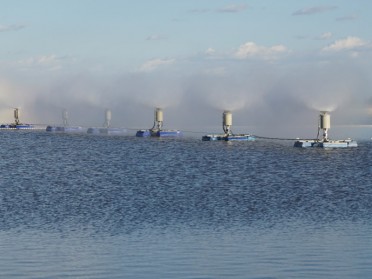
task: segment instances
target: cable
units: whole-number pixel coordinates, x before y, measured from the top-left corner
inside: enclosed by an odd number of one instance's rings
[[[257,138],[263,139],[276,140],[292,140],[290,141],[295,140],[302,140],[299,138],[286,138],[270,137],[266,137],[255,135],[251,135]]]
[[[182,130],[182,132],[190,133],[199,134],[207,134],[205,132],[201,131],[196,131]],[[213,134],[211,133],[210,133],[208,134]]]

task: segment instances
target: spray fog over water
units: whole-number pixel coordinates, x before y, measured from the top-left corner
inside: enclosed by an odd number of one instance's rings
[[[30,78],[29,72],[13,72],[13,74],[4,74],[0,82],[1,97],[0,116],[2,122],[12,122],[12,108],[17,107],[21,108],[21,121],[32,123],[55,124],[62,122],[61,114],[63,109],[69,110],[69,121],[71,125],[95,126],[103,124],[105,109],[109,108],[112,112],[112,126],[134,128],[146,128],[152,126],[154,106],[164,108],[165,120],[163,125],[167,128],[188,129],[207,132],[213,129],[220,132],[222,110],[232,110],[235,130],[268,136],[303,137],[311,137],[317,126],[317,116],[319,111],[327,110],[332,112],[332,124],[337,125],[348,125],[371,124],[371,81],[363,64],[360,60],[350,58],[342,62],[316,62],[304,65],[298,61],[286,61],[287,63],[260,61],[237,61],[233,63],[224,63],[224,61],[209,61],[204,64],[177,63],[159,71],[110,73],[74,72],[69,73],[65,70],[50,72],[46,71],[36,73]]]

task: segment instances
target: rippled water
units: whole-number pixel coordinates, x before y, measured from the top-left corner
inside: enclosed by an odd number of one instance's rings
[[[333,150],[292,148],[293,142],[264,141],[248,142],[203,142],[198,138],[168,139],[138,138],[131,136],[105,136],[54,134],[43,132],[0,131],[0,271],[5,278],[369,278],[372,270],[372,145],[370,141],[359,142],[359,147],[354,149]]]

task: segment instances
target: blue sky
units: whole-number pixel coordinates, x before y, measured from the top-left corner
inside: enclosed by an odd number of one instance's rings
[[[117,0],[62,0],[0,1],[0,117],[8,121],[9,107],[22,107],[23,114],[34,122],[58,122],[60,117],[57,108],[66,108],[84,125],[101,122],[104,107],[110,107],[117,124],[125,125],[127,120],[140,127],[152,113],[151,107],[160,106],[167,109],[171,117],[169,124],[176,126],[188,126],[188,119],[201,125],[211,125],[223,109],[232,109],[241,120],[238,124],[259,127],[279,124],[291,117],[288,111],[301,114],[300,119],[312,125],[314,110],[332,109],[340,124],[365,124],[371,122],[372,104],[370,64],[372,45],[372,1],[305,1],[288,0],[284,1],[160,0],[139,0],[135,1]],[[132,115],[140,110],[147,112],[143,118]],[[189,119],[188,114],[194,109],[194,119]]]

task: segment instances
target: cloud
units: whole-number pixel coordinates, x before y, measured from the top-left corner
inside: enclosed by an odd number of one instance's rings
[[[224,13],[236,13],[241,12],[247,9],[248,8],[246,4],[233,4],[224,7],[217,10],[217,12]]]
[[[273,60],[277,59],[279,55],[284,54],[289,52],[287,48],[285,46],[281,45],[275,45],[270,47],[260,46],[256,44],[253,42],[247,42],[239,47],[237,51],[234,54],[235,57],[239,59],[258,58],[266,60]]]
[[[216,52],[216,50],[212,48],[208,48],[205,52],[206,55],[214,55]]]
[[[326,32],[324,33],[315,39],[320,40],[327,40],[329,39],[334,35],[330,32]]]
[[[310,7],[301,9],[296,11],[291,14],[295,16],[300,15],[310,15],[317,14],[325,12],[330,11],[337,9],[337,6],[313,6],[315,7]]]
[[[346,16],[338,17],[337,16],[336,21],[352,21],[357,19],[357,16],[355,15],[350,15]]]
[[[17,66],[21,68],[23,70],[37,70],[56,71],[62,69],[64,64],[69,63],[73,63],[74,59],[66,57],[60,57],[54,54],[48,54],[50,55],[45,55],[29,57],[30,58],[19,60],[17,62]]]
[[[303,35],[298,35],[294,36],[296,38],[294,39],[301,40],[307,39],[307,37]]]
[[[228,5],[221,8],[215,9],[206,9],[208,8],[202,9],[192,9],[188,11],[191,13],[201,14],[213,12],[222,13],[237,13],[245,11],[249,7],[245,4],[230,4],[232,5]]]
[[[38,56],[32,57],[18,61],[18,64],[25,68],[31,68],[40,67],[52,69],[59,69],[60,67],[60,62],[56,55],[52,54],[50,55]]]
[[[149,41],[154,41],[165,40],[166,38],[167,37],[157,34],[153,34],[149,36],[145,39]]]
[[[326,51],[333,51],[338,52],[336,51],[352,50],[367,46],[368,44],[364,41],[361,39],[357,37],[346,37],[348,38],[338,40],[334,42],[321,50]]]
[[[207,13],[211,11],[210,9],[193,9],[189,10],[190,13],[194,13],[198,14]]]
[[[17,31],[26,27],[23,25],[18,25],[14,24],[12,25],[0,25],[0,32],[15,31]]]
[[[146,62],[139,68],[139,72],[151,72],[162,66],[169,65],[173,64],[175,61],[174,59],[161,59],[157,58],[159,59],[153,59]]]

